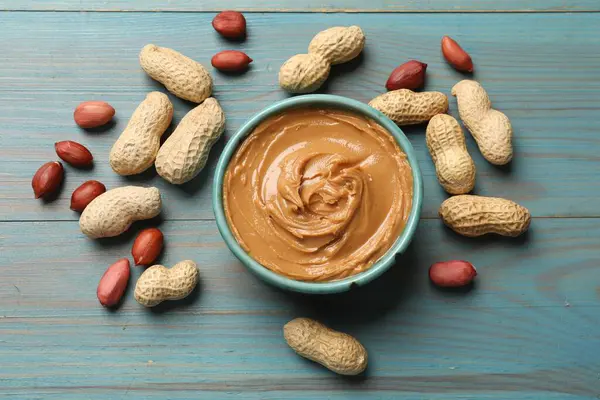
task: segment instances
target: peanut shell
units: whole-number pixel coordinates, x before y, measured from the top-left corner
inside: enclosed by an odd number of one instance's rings
[[[445,224],[454,231],[464,236],[475,237],[492,233],[504,236],[515,237],[520,235],[528,229],[531,221],[531,215],[527,209],[510,200],[499,198],[470,195],[458,195],[444,201],[439,210],[439,214]]]
[[[283,329],[286,342],[299,355],[324,366],[332,371],[342,375],[358,375],[366,369],[368,361],[368,355],[366,350],[358,340],[347,334],[333,330],[319,322],[308,318],[296,318],[285,325]]]
[[[378,96],[369,102],[370,106],[378,110],[390,118],[398,125],[406,125],[417,124],[429,121],[435,115],[445,113],[448,108],[448,100],[447,96],[440,92],[414,92],[408,89],[397,89]]]
[[[471,133],[485,159],[495,165],[504,165],[510,162],[513,156],[512,141],[513,129],[507,116],[499,111],[493,109],[488,95],[484,88],[477,82],[472,80],[463,80],[455,85],[450,93],[457,98],[459,115],[464,124]]]
[[[126,186],[107,191],[94,199],[84,209],[79,221],[82,232],[91,238],[100,238],[117,236],[129,229],[133,222],[153,218],[160,213],[162,204],[159,190],[153,186],[148,188],[132,186]]]
[[[324,58],[317,54],[299,54],[292,57],[283,64],[279,72],[279,83],[282,88],[291,93],[307,93],[315,91],[325,82],[329,75],[330,69],[330,63]]]
[[[153,44],[148,44],[141,51],[139,57],[141,66],[148,75],[164,85],[168,91],[180,98],[196,103],[200,103],[210,96],[212,92],[212,79],[210,73],[206,70],[204,66],[190,58],[172,49],[164,47],[160,47]]]
[[[135,110],[126,127],[113,146],[109,156],[109,162],[113,170],[120,175],[126,176],[141,173],[150,167],[154,162],[160,146],[160,139],[170,124],[173,116],[173,107],[167,95],[160,92],[150,92]]]
[[[426,143],[430,154],[435,166],[437,177],[439,182],[446,191],[451,194],[464,194],[469,192],[474,188],[476,171],[475,165],[467,150],[465,137],[459,123],[452,116],[445,114],[438,114],[431,119],[426,130]]]
[[[309,53],[322,55],[332,65],[348,62],[358,56],[363,50],[365,43],[365,36],[362,30],[359,26],[350,26],[348,27],[333,27],[320,32],[312,39],[308,47]]]
[[[136,283],[134,294],[135,299],[141,304],[147,307],[152,307],[157,305],[166,300],[178,300],[187,297],[193,290],[196,286],[199,280],[199,272],[196,263],[190,260],[185,260],[178,263],[170,269],[162,265],[154,265],[145,270]]]
[[[213,98],[209,98],[187,113],[181,121],[176,129],[159,150],[155,163],[158,174],[172,184],[182,184],[194,178],[205,166],[210,151],[215,142],[220,138],[224,130],[225,116],[217,100]]]

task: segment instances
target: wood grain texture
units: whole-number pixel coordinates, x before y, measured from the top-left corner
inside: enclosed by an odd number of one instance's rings
[[[111,313],[98,305],[94,288],[107,265],[128,254],[135,232],[148,224],[140,224],[122,238],[94,242],[82,236],[75,222],[29,223],[0,223],[2,258],[0,262],[0,394],[24,398],[74,399],[79,398],[231,398],[330,398],[489,399],[592,399],[600,395],[600,326],[598,322],[600,287],[600,228],[596,219],[542,219],[536,220],[528,236],[515,240],[492,238],[470,240],[456,235],[436,221],[422,221],[409,252],[399,258],[396,266],[376,282],[347,294],[335,296],[301,296],[281,292],[257,280],[236,260],[223,243],[212,221],[166,222],[159,224],[166,236],[166,250],[161,260],[167,266],[187,257],[196,260],[201,271],[201,285],[190,301],[175,302],[149,310],[135,303],[131,285],[121,309]],[[311,316],[356,336],[369,350],[370,365],[365,379],[344,379],[295,355],[283,342],[282,324],[297,316]],[[472,261],[480,272],[471,291],[443,291],[430,286],[426,270],[432,262],[459,257]],[[132,282],[141,274],[141,268],[134,268]]]
[[[449,11],[453,13],[393,14],[247,14],[250,32],[247,42],[231,43],[218,38],[209,25],[214,13],[72,13],[30,12],[0,13],[2,61],[0,71],[0,398],[31,399],[409,399],[579,400],[600,398],[600,206],[599,172],[600,14],[459,14],[463,11],[580,11],[600,8],[596,0],[565,1],[413,0],[400,2],[369,2],[370,11]],[[424,141],[425,126],[405,129],[417,152],[425,183],[424,213],[414,241],[392,270],[368,286],[346,294],[326,297],[289,294],[265,285],[250,274],[226,248],[215,226],[209,200],[214,166],[225,141],[251,115],[287,95],[278,88],[276,76],[280,65],[291,55],[305,51],[312,35],[328,26],[360,24],[368,35],[366,51],[359,61],[336,68],[324,91],[366,101],[383,91],[388,74],[397,65],[413,57],[429,64],[427,89],[448,92],[462,76],[445,65],[438,48],[442,34],[453,36],[474,56],[477,78],[489,92],[495,107],[509,115],[515,129],[515,162],[506,170],[486,164],[469,136],[467,142],[478,169],[476,193],[512,198],[530,208],[535,217],[528,235],[515,239],[488,237],[468,240],[446,229],[434,215],[445,194],[438,184]],[[108,153],[133,111],[149,90],[165,90],[144,75],[136,58],[141,47],[150,42],[175,48],[207,65],[213,53],[228,48],[245,50],[255,60],[248,74],[234,77],[215,73],[216,94],[228,117],[225,139],[216,144],[205,173],[181,188],[167,184],[152,171],[130,179],[118,177],[107,165]],[[115,313],[103,309],[95,298],[96,285],[106,267],[129,253],[137,231],[156,225],[165,233],[166,249],[160,260],[167,266],[189,257],[199,263],[202,283],[189,299],[147,310],[133,300],[133,284],[143,269],[135,267],[123,306]],[[76,215],[68,209],[70,192],[86,179],[99,179],[110,188],[125,184],[156,185],[162,190],[166,208],[159,218],[140,223],[118,238],[93,241],[80,234]],[[297,356],[284,343],[281,328],[296,316],[311,316],[357,337],[369,350],[370,364],[365,377],[345,379]],[[98,162],[91,172],[67,168],[66,183],[57,201],[46,204],[33,200],[29,180],[40,164],[56,158],[52,145],[58,140],[76,140],[90,147]],[[224,7],[219,1],[32,1],[0,0],[0,9],[87,10],[209,10]],[[473,262],[480,272],[474,287],[465,291],[438,290],[430,285],[426,272],[432,262],[461,258]],[[74,125],[71,112],[81,100],[107,100],[117,109],[116,123],[106,131],[84,132]],[[235,2],[240,7],[336,11],[355,2]],[[176,123],[192,106],[173,97]],[[451,99],[451,113],[456,117],[456,102]]]
[[[301,2],[290,0],[269,1],[265,0],[238,0],[225,2],[217,0],[206,0],[202,1],[188,0],[167,1],[163,0],[133,0],[125,2],[117,0],[31,0],[27,1],[17,0],[1,0],[0,10],[91,11],[177,11],[181,12],[202,11],[217,11],[228,9],[257,12],[507,12],[576,12],[600,10],[600,6],[596,0],[429,0],[425,1],[417,0],[392,1],[380,0],[366,2],[358,0],[330,0],[326,2],[315,0],[305,0]]]
[[[287,95],[277,85],[277,70],[289,56],[304,51],[313,35],[328,26],[360,24],[368,35],[364,55],[356,62],[336,67],[322,92],[346,96],[366,102],[384,91],[384,84],[392,68],[413,57],[429,64],[426,88],[450,94],[451,86],[464,77],[447,66],[438,49],[443,34],[453,35],[472,55],[476,66],[475,78],[487,89],[495,107],[510,116],[515,132],[515,158],[510,168],[494,168],[483,159],[469,134],[467,144],[477,166],[476,193],[510,198],[529,208],[535,217],[600,217],[598,177],[600,170],[600,122],[598,118],[600,91],[600,14],[290,14],[248,14],[249,40],[240,44],[223,41],[210,27],[211,15],[187,13],[28,13],[0,13],[3,61],[0,67],[0,118],[3,128],[0,138],[0,220],[75,220],[78,216],[67,208],[71,191],[86,179],[98,179],[111,188],[128,183],[159,186],[165,200],[164,219],[212,219],[210,196],[213,168],[226,140],[248,117]],[[146,76],[138,65],[138,51],[149,42],[174,48],[209,66],[210,57],[219,50],[235,47],[244,50],[255,60],[249,72],[240,76],[227,76],[212,70],[215,81],[215,94],[226,112],[226,137],[215,145],[207,166],[198,178],[183,186],[172,186],[163,181],[153,170],[141,176],[123,179],[112,172],[106,162],[111,146],[125,126],[130,115],[148,91],[165,89]],[[77,171],[67,167],[65,186],[58,200],[48,205],[33,199],[30,183],[33,173],[44,162],[55,159],[53,143],[60,140],[75,140],[89,146],[98,161],[93,171]],[[404,129],[416,149],[425,184],[424,218],[433,218],[446,195],[436,181],[435,172],[425,145],[425,126]],[[116,124],[105,132],[83,132],[72,122],[72,111],[80,101],[98,99],[109,101],[117,110]],[[175,106],[175,122],[179,122],[191,106],[171,96]],[[455,100],[451,97],[451,113],[457,117]]]

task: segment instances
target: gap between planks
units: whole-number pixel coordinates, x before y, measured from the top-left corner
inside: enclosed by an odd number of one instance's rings
[[[467,10],[396,10],[374,9],[345,9],[341,8],[329,9],[258,9],[236,8],[236,11],[247,13],[301,13],[305,14],[316,13],[330,14],[335,13],[345,13],[354,14],[358,13],[379,14],[570,14],[593,13],[600,13],[600,9],[580,9],[576,10],[558,9],[543,10],[527,9],[503,10],[487,10],[483,9]],[[189,9],[164,9],[148,10],[126,9],[77,9],[79,10],[65,8],[49,9],[24,9],[12,8],[2,9],[0,7],[0,12],[44,12],[55,13],[59,12],[70,13],[79,13],[83,12],[92,13],[196,13],[200,14],[205,13],[217,13],[227,9],[225,8],[201,10]]]

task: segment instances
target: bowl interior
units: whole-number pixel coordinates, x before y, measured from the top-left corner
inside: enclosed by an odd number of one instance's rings
[[[262,279],[281,288],[298,292],[321,294],[347,291],[353,284],[364,285],[379,276],[389,268],[394,262],[395,255],[403,252],[409,244],[415,232],[420,215],[422,203],[422,178],[412,145],[399,127],[385,115],[364,103],[340,96],[330,95],[315,94],[294,97],[275,103],[257,114],[245,123],[233,136],[227,143],[219,159],[216,170],[213,188],[213,207],[218,228],[220,233],[228,246],[237,258]],[[261,265],[245,252],[231,232],[224,211],[222,199],[224,175],[231,158],[239,146],[250,133],[265,119],[288,109],[308,106],[314,106],[344,109],[367,117],[377,122],[389,132],[395,139],[407,156],[412,171],[413,183],[413,198],[411,211],[405,227],[396,241],[386,253],[367,270],[355,275],[340,280],[318,283],[299,281],[288,278],[278,274]]]

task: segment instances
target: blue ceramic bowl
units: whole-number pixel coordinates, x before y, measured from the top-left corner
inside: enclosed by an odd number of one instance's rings
[[[347,291],[353,285],[362,286],[378,277],[395,263],[395,255],[402,253],[408,246],[416,230],[421,211],[423,194],[422,178],[413,148],[408,139],[397,125],[382,113],[363,103],[349,98],[332,95],[313,94],[293,97],[278,102],[268,107],[254,116],[241,127],[227,143],[221,155],[216,168],[213,190],[212,202],[218,228],[228,247],[245,266],[263,280],[280,288],[297,292],[317,294],[335,293]],[[222,199],[224,175],[231,158],[244,139],[265,119],[286,110],[304,106],[316,106],[343,109],[365,116],[377,122],[393,135],[400,147],[406,154],[412,170],[413,180],[413,203],[407,223],[401,234],[385,255],[364,272],[339,280],[321,283],[297,281],[278,274],[264,267],[247,254],[237,241],[231,231],[225,216]]]

